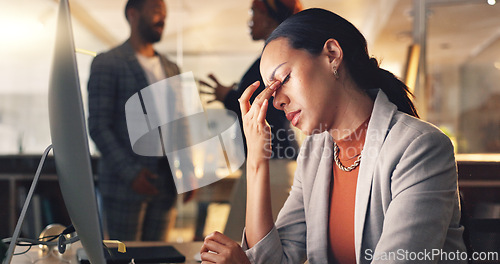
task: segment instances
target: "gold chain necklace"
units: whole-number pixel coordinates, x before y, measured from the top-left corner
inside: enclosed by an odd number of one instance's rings
[[[358,166],[359,166],[361,158],[361,153],[358,157],[352,166],[346,167],[340,162],[338,155],[339,155],[339,148],[335,141],[334,143],[333,141],[334,147],[334,160],[336,164],[339,168],[340,169],[346,172],[349,172],[353,170]]]

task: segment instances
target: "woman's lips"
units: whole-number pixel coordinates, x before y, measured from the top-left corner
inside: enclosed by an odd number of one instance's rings
[[[287,119],[290,121],[293,126],[296,126],[299,121],[300,117],[300,110],[292,112],[286,114]]]

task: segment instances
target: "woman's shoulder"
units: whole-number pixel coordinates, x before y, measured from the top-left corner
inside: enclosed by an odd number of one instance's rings
[[[419,136],[427,134],[433,134],[446,136],[438,127],[431,123],[415,117],[409,115],[401,112],[397,112],[394,117],[391,123],[391,130],[397,131],[402,133],[407,134],[414,136]]]
[[[401,112],[397,112],[392,120],[390,127],[385,140],[384,145],[389,145],[393,148],[400,147],[402,151],[407,151],[411,145],[419,145],[420,149],[433,148],[442,149],[453,154],[453,144],[447,135],[432,123],[419,119]]]

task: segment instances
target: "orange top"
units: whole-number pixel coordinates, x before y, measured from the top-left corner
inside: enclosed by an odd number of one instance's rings
[[[354,216],[356,189],[359,166],[349,172],[342,171],[333,161],[333,173],[331,183],[329,222],[329,231],[328,235],[329,249],[328,255],[329,263],[335,263],[344,264],[356,263],[354,241]],[[346,167],[351,166],[356,160],[361,153],[364,144],[369,118],[364,123],[359,126],[354,132],[341,140],[336,141],[339,148],[339,161]]]

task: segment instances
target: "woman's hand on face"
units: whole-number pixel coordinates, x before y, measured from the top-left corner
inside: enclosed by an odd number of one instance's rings
[[[264,89],[255,99],[251,105],[249,100],[261,83],[257,81],[246,89],[239,99],[240,107],[242,115],[243,125],[247,143],[248,155],[249,158],[263,159],[269,159],[272,153],[271,146],[271,130],[269,125],[266,121],[266,115],[269,104],[269,100],[275,91],[280,86],[280,81],[275,81],[269,86]]]
[[[207,263],[240,263],[249,264],[250,262],[246,255],[240,246],[235,242],[226,236],[218,232],[214,232],[206,237],[203,245],[200,251],[201,258],[202,264]]]

